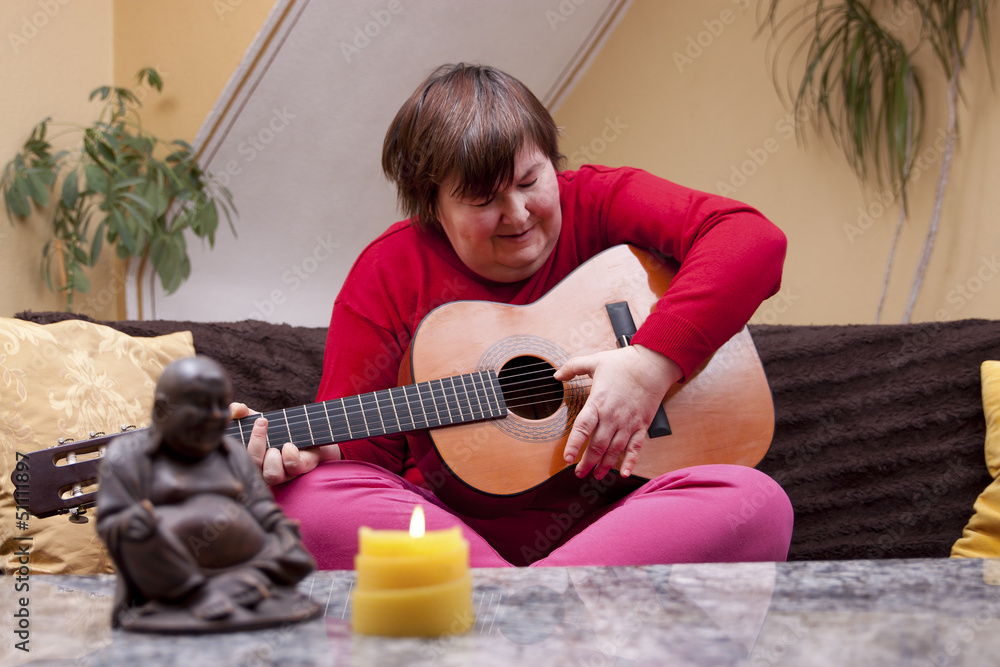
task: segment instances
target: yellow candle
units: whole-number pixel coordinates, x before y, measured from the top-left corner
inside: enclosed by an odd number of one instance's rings
[[[469,546],[458,527],[446,530],[425,532],[422,507],[414,509],[410,530],[373,530],[363,526],[359,531],[359,552],[355,559],[356,581],[352,596],[352,627],[357,632],[369,635],[434,637],[468,631],[474,623],[471,575],[469,569]]]

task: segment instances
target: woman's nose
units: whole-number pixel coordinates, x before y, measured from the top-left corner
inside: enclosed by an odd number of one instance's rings
[[[528,208],[528,202],[526,197],[516,195],[507,198],[504,214],[507,223],[513,226],[520,226],[527,222],[530,215]]]

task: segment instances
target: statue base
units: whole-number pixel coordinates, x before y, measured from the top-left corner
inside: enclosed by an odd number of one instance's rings
[[[237,605],[229,615],[218,619],[205,619],[195,616],[188,605],[172,605],[159,601],[152,601],[138,608],[126,610],[117,618],[119,627],[123,630],[133,632],[168,634],[200,634],[234,632],[266,629],[310,620],[321,616],[321,607],[291,586],[285,587],[276,586],[271,591],[271,595],[249,608]]]

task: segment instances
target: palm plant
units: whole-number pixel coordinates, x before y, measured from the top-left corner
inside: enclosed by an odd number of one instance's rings
[[[10,221],[30,218],[34,206],[51,214],[52,236],[42,250],[42,273],[49,288],[63,293],[66,310],[73,310],[74,294],[89,290],[90,284],[84,269],[97,263],[104,243],[111,244],[122,261],[138,260],[137,292],[141,314],[143,273],[150,264],[166,293],[174,292],[191,273],[185,238],[187,231],[213,245],[221,207],[231,227],[232,196],[227,189],[216,186],[200,168],[190,145],[180,140],[164,142],[143,129],[139,117],[140,96],[129,88],[105,86],[93,90],[89,99],[99,98],[105,103],[97,120],[86,128],[59,124],[69,133],[83,134],[78,148],[55,152],[48,133],[55,125],[48,117],[37,124],[17,155],[5,166],[0,184]],[[162,79],[153,68],[143,68],[137,75],[137,83],[162,91]]]
[[[785,85],[794,93],[793,104],[796,114],[812,112],[819,129],[826,125],[857,176],[863,180],[874,177],[881,186],[888,182],[900,203],[900,212],[889,254],[875,321],[880,320],[902,225],[909,214],[909,191],[911,172],[926,132],[926,74],[917,56],[929,46],[946,79],[947,126],[944,131],[944,146],[927,234],[912,282],[902,322],[909,322],[927,270],[941,220],[942,207],[959,135],[958,109],[969,48],[977,32],[989,52],[989,13],[994,3],[989,0],[802,0],[789,9],[782,0],[770,0],[763,23],[772,29],[776,45],[773,60],[776,68],[784,47],[793,46],[792,60],[802,59],[802,77]]]

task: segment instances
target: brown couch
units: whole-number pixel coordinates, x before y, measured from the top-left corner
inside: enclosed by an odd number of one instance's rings
[[[900,325],[750,326],[773,393],[776,418],[775,440],[758,468],[772,475],[787,491],[797,516],[789,559],[818,559],[946,557],[970,516],[975,498],[990,483],[983,456],[985,428],[980,392],[980,365],[983,360],[1000,359],[1000,321],[966,320],[953,322]],[[133,336],[154,336],[181,330],[192,331],[196,351],[217,359],[230,374],[238,399],[263,411],[312,402],[320,377],[325,329],[272,324],[257,321],[202,323],[173,321],[103,322]],[[75,316],[59,313],[25,312],[16,317],[42,324]]]

